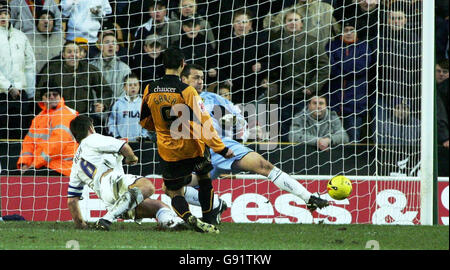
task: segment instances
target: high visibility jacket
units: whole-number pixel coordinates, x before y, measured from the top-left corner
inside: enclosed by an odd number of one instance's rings
[[[44,103],[39,103],[39,106],[43,109],[33,120],[29,130],[23,141],[21,153],[16,166],[20,168],[21,164],[25,164],[29,166],[33,165],[37,169],[44,166],[67,176],[70,176],[73,157],[78,146],[70,130],[70,121],[78,115],[78,112],[66,106],[63,97],[57,107],[58,108],[48,110]]]

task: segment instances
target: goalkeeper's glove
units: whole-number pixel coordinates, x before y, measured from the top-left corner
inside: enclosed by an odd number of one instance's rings
[[[231,114],[225,114],[224,116],[219,119],[222,126],[228,127],[235,126],[237,121],[237,117],[235,115]]]

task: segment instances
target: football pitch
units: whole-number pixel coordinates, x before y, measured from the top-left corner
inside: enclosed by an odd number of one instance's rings
[[[368,250],[372,249],[387,250],[449,250],[449,226],[410,226],[388,225],[366,225],[292,224],[231,223],[223,223],[219,226],[221,234],[203,234],[192,231],[162,231],[158,229],[155,223],[144,223],[140,225],[134,223],[122,222],[114,223],[109,232],[90,230],[78,230],[74,228],[72,222],[42,222],[12,221],[8,222],[0,222],[0,250],[66,250],[70,249],[91,250],[257,250]]]

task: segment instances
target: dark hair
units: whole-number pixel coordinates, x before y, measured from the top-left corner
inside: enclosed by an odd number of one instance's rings
[[[70,130],[76,141],[79,143],[85,138],[88,136],[88,132],[90,128],[93,124],[93,119],[85,115],[80,115],[76,117],[70,122]]]
[[[180,48],[175,47],[171,47],[164,51],[163,56],[163,64],[166,69],[177,69],[182,66],[185,57],[183,53]]]
[[[164,6],[166,9],[168,6],[167,1],[165,0],[150,0],[148,3],[148,9],[153,8],[151,7],[155,8],[157,6]]]
[[[189,77],[190,73],[192,69],[199,70],[203,71],[204,69],[203,67],[197,64],[186,64],[182,71],[180,75],[182,77]]]
[[[442,59],[438,61],[437,62],[436,64],[440,66],[443,69],[447,69],[448,71],[449,67],[449,60],[447,59]]]
[[[134,78],[138,80],[139,80],[139,77],[134,73],[132,72],[130,73],[124,77],[123,83],[124,82],[125,84],[129,79]]]
[[[110,36],[114,37],[117,42],[117,36],[115,32],[111,32],[107,31],[108,32],[103,32],[99,34],[100,42],[100,44],[103,44],[103,41],[105,37]]]
[[[244,7],[242,7],[234,11],[232,19],[232,22],[234,22],[235,18],[242,15],[247,15],[248,18],[251,22],[254,18],[254,16],[252,11],[251,10]]]
[[[196,18],[187,18],[189,19],[184,19],[182,22],[182,26],[186,26],[192,28],[196,26],[200,25],[200,19]]]
[[[0,12],[6,11],[7,13],[11,15],[11,10],[9,6],[8,1],[4,0],[1,0],[0,3]]]
[[[54,19],[55,19],[55,15],[52,11],[43,9],[41,10],[39,10],[36,15],[36,18],[39,19],[41,19],[39,18],[43,15],[49,15]]]
[[[231,86],[227,83],[221,83],[217,84],[214,88],[214,92],[217,94],[219,94],[219,90],[223,88],[225,88],[231,91]]]
[[[78,43],[74,41],[66,40],[66,41],[63,46],[62,52],[64,52],[67,46],[72,44],[75,45],[79,46],[79,45]]]

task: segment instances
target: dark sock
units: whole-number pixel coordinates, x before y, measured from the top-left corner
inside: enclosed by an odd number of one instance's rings
[[[179,216],[185,221],[187,222],[188,218],[192,215],[189,209],[189,205],[188,204],[183,196],[176,196],[171,200],[171,204],[174,210],[177,214]]]
[[[214,190],[212,184],[211,180],[210,178],[207,178],[199,180],[199,200],[201,207],[203,215],[203,217],[207,217],[210,214],[213,207]]]

